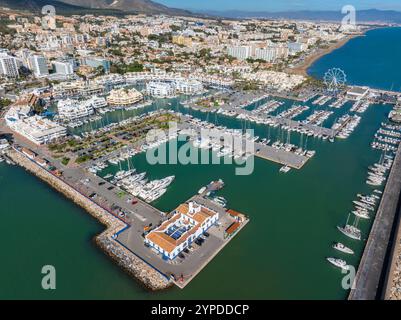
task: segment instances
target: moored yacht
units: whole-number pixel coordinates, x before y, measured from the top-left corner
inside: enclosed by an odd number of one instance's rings
[[[349,267],[345,261],[341,259],[331,258],[333,257],[328,257],[327,260],[328,261],[335,266],[336,266],[344,270],[348,270],[349,268]]]
[[[351,249],[345,246],[344,244],[338,242],[333,245],[333,248],[341,252],[349,254],[354,254],[354,251]]]
[[[338,230],[340,231],[347,236],[353,239],[357,240],[361,240],[361,231],[357,228],[351,225],[346,224],[344,227],[337,226]]]
[[[370,217],[367,211],[361,210],[355,210],[351,212],[353,213],[353,214],[358,217],[365,219],[370,219]]]

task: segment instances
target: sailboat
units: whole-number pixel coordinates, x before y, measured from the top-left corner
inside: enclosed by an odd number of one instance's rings
[[[355,222],[354,220],[354,225],[350,225],[348,223],[350,215],[349,213],[348,216],[346,223],[344,227],[337,226],[338,230],[347,236],[352,239],[359,240],[361,240],[361,232],[355,225],[356,224],[357,226],[359,219],[360,218],[356,218]]]

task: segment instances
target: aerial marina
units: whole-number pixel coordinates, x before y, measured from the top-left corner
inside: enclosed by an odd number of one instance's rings
[[[176,97],[170,98],[171,103],[167,103],[164,107],[155,109],[152,102],[134,108],[130,105],[105,112],[96,112],[97,116],[84,120],[78,120],[68,125],[75,133],[57,145],[50,145],[49,150],[53,155],[47,153],[43,158],[49,159],[59,153],[63,153],[66,167],[74,157],[92,177],[86,181],[98,180],[97,186],[107,186],[106,191],[128,199],[120,201],[129,206],[138,206],[138,201],[145,203],[158,203],[168,192],[175,180],[175,174],[153,179],[148,177],[146,172],[136,168],[134,158],[150,150],[157,149],[181,138],[190,142],[193,148],[210,152],[218,158],[230,158],[234,161],[248,161],[251,156],[282,164],[279,173],[288,173],[291,168],[301,169],[316,154],[316,150],[309,150],[309,144],[313,146],[315,139],[336,144],[342,139],[348,138],[358,126],[368,106],[369,102],[351,102],[343,98],[338,99],[333,108],[330,103],[332,96],[320,95],[306,105],[298,104],[294,101],[278,99],[271,94],[264,94],[258,98],[253,98],[239,105],[222,106],[209,112],[199,112],[194,104],[189,109]],[[401,127],[389,122],[383,122],[374,137],[372,148],[383,150],[380,160],[369,167],[366,184],[373,188],[382,188],[400,141]],[[366,195],[358,194],[352,202],[354,206],[344,223],[337,226],[338,231],[349,239],[361,241],[365,239],[359,225],[372,220],[381,195],[379,190],[375,189],[371,194]],[[165,270],[174,264],[176,271],[162,272],[174,274],[169,278],[181,287],[185,286],[194,276],[186,276],[185,265],[185,254],[178,255],[181,262],[172,264],[167,261],[167,266],[143,252],[158,270]],[[223,196],[211,196],[209,191],[206,197],[195,196],[195,203],[220,213],[221,218],[226,211],[227,201]],[[174,120],[178,122],[178,131],[154,142],[144,140],[144,134],[156,128],[166,128],[164,124]],[[137,218],[142,223],[148,220],[141,214],[132,216],[132,211],[114,202],[110,210],[114,211],[117,217],[129,225]],[[243,144],[254,143],[254,150],[236,149],[219,139],[228,135],[232,140],[239,139]],[[338,253],[347,255],[354,254],[353,248],[336,241],[333,247]],[[349,264],[341,257],[328,257],[327,261],[339,268],[347,270]],[[252,127],[251,122],[266,128],[257,136],[250,135],[245,131]],[[92,189],[92,192],[86,191],[88,198],[95,202],[108,197]],[[111,238],[120,239],[128,247],[132,246],[137,254],[137,244],[128,242],[123,233],[120,235],[116,234]],[[145,235],[160,224],[149,223],[144,225]],[[86,157],[88,145],[97,145],[96,152]],[[118,113],[117,121],[106,121],[114,113]],[[210,241],[207,237],[203,236],[199,241]],[[200,134],[205,130],[210,130],[209,135]],[[202,194],[208,189],[201,188],[198,193]],[[89,125],[89,130],[81,130],[85,125]],[[60,172],[73,169],[59,168]],[[57,160],[50,161],[53,168]],[[73,103],[63,99],[63,104]],[[322,127],[327,121],[330,127]],[[132,110],[136,112],[135,117],[131,115]],[[187,200],[187,204],[192,204],[191,200]],[[96,129],[92,129],[92,121]],[[345,111],[348,104],[349,112]],[[226,228],[232,228],[229,223]]]
[[[339,99],[338,108],[329,105],[332,97],[322,95],[305,105],[298,104],[294,101],[278,99],[271,94],[248,100],[248,104],[227,107],[221,106],[212,112],[198,112],[194,106],[187,108],[175,96],[164,107],[154,109],[151,102],[140,108],[133,108],[129,105],[122,109],[109,110],[104,113],[97,112],[97,117],[90,120],[80,120],[69,126],[74,132],[65,142],[49,147],[50,154],[44,154],[43,158],[50,159],[58,153],[63,153],[66,166],[73,158],[77,159],[92,178],[88,178],[84,185],[93,184],[92,179],[97,179],[97,186],[105,186],[107,192],[112,192],[119,197],[124,197],[118,202],[116,198],[110,209],[122,221],[128,225],[138,218],[142,223],[145,236],[160,224],[149,221],[141,214],[134,214],[123,206],[138,206],[138,203],[158,203],[175,183],[175,175],[167,175],[156,178],[149,178],[145,172],[136,167],[134,159],[150,150],[159,148],[183,137],[183,141],[189,141],[193,148],[214,154],[218,158],[230,158],[234,161],[247,161],[252,156],[282,164],[279,173],[289,173],[291,168],[302,169],[310,159],[315,157],[316,150],[308,149],[315,144],[316,139],[326,143],[337,143],[342,139],[348,138],[359,125],[366,109],[361,109],[362,105],[367,106],[368,102],[361,103],[355,108],[356,103]],[[390,122],[383,122],[373,137],[372,148],[383,150],[379,161],[368,168],[366,184],[372,188],[382,188],[384,184],[400,141],[401,127]],[[381,197],[381,190],[375,189],[369,194],[357,194],[353,202],[354,208],[349,211],[346,221],[337,225],[338,232],[350,239],[362,241],[369,235],[362,233],[360,225],[372,221],[378,203]],[[174,269],[161,274],[171,273],[170,279],[180,287],[184,287],[193,278],[184,267],[188,259],[185,253],[178,253],[173,264],[169,261],[163,263],[141,249],[142,255],[147,256],[158,270]],[[222,196],[214,195],[205,187],[198,190],[201,197],[195,196],[184,202],[190,205],[194,203],[219,213],[219,217],[224,217],[228,201]],[[337,252],[336,256],[328,257],[327,261],[337,267],[345,270],[349,268],[345,255],[354,255],[353,246],[336,241],[333,247]],[[172,120],[178,121],[178,131],[152,142],[143,140],[145,134],[155,128],[166,128],[164,124]],[[220,138],[225,136],[254,144],[254,150],[237,149],[224,143]],[[137,242],[128,242],[124,231],[111,237],[138,253]],[[111,195],[102,195],[93,188],[87,197],[93,201],[104,201]],[[258,136],[249,135],[246,130],[252,127],[252,122],[265,128],[257,131]],[[96,152],[90,157],[86,156],[88,143],[97,145]],[[201,242],[210,242],[209,237],[202,235],[201,240],[196,240],[197,246],[201,246]],[[119,113],[117,121],[106,121],[114,113]],[[206,129],[215,134],[204,135],[200,133]],[[230,223],[226,221],[226,231],[233,228]],[[68,171],[73,169],[60,167],[60,171]],[[51,163],[51,167],[57,163],[57,157]],[[81,130],[85,125],[89,125],[88,130]],[[219,250],[219,244],[212,250]],[[129,112],[135,111],[135,117]],[[170,219],[168,215],[161,219]],[[219,235],[223,240],[227,236]],[[327,122],[329,127],[322,127]],[[202,231],[203,235],[211,232]],[[259,105],[253,109],[251,105]],[[92,129],[92,121],[96,129]]]
[[[378,43],[396,28],[379,28],[375,25],[360,25],[356,31],[344,30],[334,23],[275,19],[218,20],[161,15],[137,15],[117,17],[90,15],[56,16],[63,21],[48,31],[42,30],[37,19],[27,20],[6,12],[7,28],[16,28],[15,39],[0,36],[10,46],[0,52],[0,180],[3,187],[0,196],[7,209],[2,211],[5,259],[20,267],[4,266],[4,289],[17,298],[10,279],[18,279],[22,267],[26,271],[27,287],[35,288],[21,297],[49,298],[49,292],[35,287],[37,280],[27,269],[49,264],[57,266],[58,287],[52,298],[195,299],[370,299],[386,294],[394,298],[399,293],[400,238],[398,204],[401,188],[401,91],[397,90],[399,83],[382,85],[375,77],[358,78],[359,72],[370,73],[357,59],[343,68],[338,57],[348,50],[370,55],[371,49],[357,51],[365,43]],[[35,32],[26,33],[19,25],[23,23]],[[32,49],[18,44],[22,40],[32,44]],[[48,252],[38,252],[37,248],[45,248]],[[22,251],[29,259],[21,260]],[[349,277],[350,287],[344,284]]]

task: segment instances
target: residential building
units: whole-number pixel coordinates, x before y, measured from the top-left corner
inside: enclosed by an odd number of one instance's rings
[[[7,123],[11,129],[38,145],[44,144],[56,139],[66,136],[67,132],[66,128],[46,118],[35,115],[35,116],[25,118],[21,118],[15,121],[11,121],[7,122]]]
[[[153,81],[148,83],[147,82],[146,89],[148,95],[159,97],[169,97],[174,95],[176,91],[174,84],[167,82],[157,82]]]
[[[108,95],[107,100],[108,104],[116,106],[127,106],[132,105],[142,100],[143,96],[140,92],[133,88],[128,90],[123,88],[121,89],[116,89],[111,91],[109,97]]]
[[[53,63],[52,61],[53,68],[55,72],[56,73],[62,75],[72,75],[74,72],[73,67],[73,63],[70,61],[54,61]]]
[[[227,48],[227,54],[240,60],[245,60],[251,57],[252,53],[252,47],[250,46],[231,46]]]
[[[190,79],[186,80],[187,79],[181,79],[183,80],[179,80],[175,81],[175,87],[177,92],[184,94],[194,94],[199,93],[203,91],[203,86],[201,82],[197,80]]]
[[[33,72],[36,77],[40,77],[47,76],[49,73],[47,63],[47,61],[45,57],[40,55],[34,55],[29,58],[30,66]]]
[[[59,100],[57,106],[59,119],[63,121],[69,121],[78,119],[90,116],[94,113],[94,109],[90,103],[80,102],[76,100],[68,99],[63,100]]]
[[[3,75],[7,77],[13,78],[17,78],[19,75],[18,67],[17,62],[15,57],[11,56],[4,52],[3,52],[1,53],[0,54],[0,75]]]

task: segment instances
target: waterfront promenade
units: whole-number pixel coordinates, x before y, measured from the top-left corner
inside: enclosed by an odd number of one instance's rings
[[[399,146],[393,164],[374,222],[358,268],[353,289],[351,289],[348,300],[370,300],[377,299],[379,294],[381,278],[385,269],[385,261],[391,233],[398,210],[398,206],[401,188],[401,146]]]

